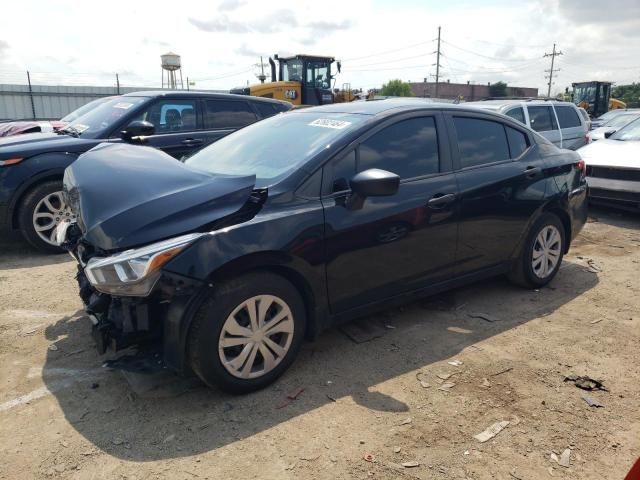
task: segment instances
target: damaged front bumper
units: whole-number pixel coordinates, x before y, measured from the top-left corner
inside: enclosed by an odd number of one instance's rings
[[[125,356],[136,362],[142,357],[154,356],[154,362],[184,373],[185,334],[192,305],[203,287],[204,282],[164,270],[158,258],[169,250],[175,254],[176,244],[182,249],[192,242],[173,239],[156,244],[107,256],[93,250],[90,245],[83,244],[72,225],[61,243],[78,262],[77,281],[80,295],[92,325],[92,333],[98,352],[102,355],[109,352],[111,366],[128,369],[120,357]]]

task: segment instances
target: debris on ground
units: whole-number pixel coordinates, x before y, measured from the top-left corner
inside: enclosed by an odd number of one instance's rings
[[[394,453],[400,453],[401,451],[401,447],[397,446],[395,447],[394,448]]]
[[[368,462],[373,462],[375,461],[375,457],[374,455],[370,453],[366,453],[363,457],[364,460]]]
[[[610,391],[603,385],[602,381],[596,380],[586,376],[569,375],[564,378],[564,382],[573,382],[576,387],[586,390],[590,391],[595,390]]]
[[[451,374],[437,374],[437,377],[442,380],[447,380],[453,375]]]
[[[368,342],[383,336],[387,333],[387,329],[381,323],[370,318],[364,318],[346,323],[340,327],[340,330],[350,339],[355,343],[363,343]]]
[[[53,344],[49,345],[48,349],[51,351],[58,351],[59,348],[58,347],[56,344]]]
[[[422,387],[425,388],[430,388],[431,386],[428,382],[422,379],[421,376],[425,373],[421,372],[417,372],[416,374],[416,378],[419,382]]]
[[[450,365],[455,366],[459,366],[463,365],[463,362],[459,360],[455,360],[447,362]]]
[[[551,460],[556,462],[559,465],[565,468],[569,468],[570,464],[570,460],[571,450],[567,448],[562,453],[558,458],[557,454],[552,452],[550,456]]]
[[[298,399],[302,392],[304,392],[304,388],[301,387],[289,394],[288,394],[285,401],[276,407],[276,409],[281,409],[287,406],[293,402],[294,401]]]
[[[475,435],[474,438],[480,442],[483,443],[493,438],[509,425],[510,422],[505,420],[505,421],[496,422],[485,430],[479,434]]]
[[[604,319],[602,318],[597,318],[599,319],[595,319],[590,322],[590,324],[596,324],[602,321]]]
[[[400,426],[405,425],[412,423],[412,418],[408,417],[410,418],[408,418],[404,420],[400,423]]]
[[[591,398],[591,397],[586,396],[582,396],[582,398],[590,407],[601,408],[605,406],[596,400]]]
[[[397,327],[393,325],[387,324],[386,324],[383,326],[387,329],[396,329]]]
[[[602,267],[599,265],[593,260],[588,258],[587,262],[588,268],[587,270],[592,273],[599,273],[603,271]]]
[[[401,465],[406,468],[414,468],[420,466],[420,463],[415,461],[411,461],[407,462],[403,462]]]
[[[451,388],[453,388],[456,384],[452,382],[448,382],[444,383],[437,389],[445,392],[449,392]]]
[[[497,376],[508,372],[513,370],[513,367],[508,367],[504,369],[495,373],[494,373],[489,376]]]
[[[483,380],[481,386],[481,387],[485,388],[489,388],[491,385],[487,378],[483,378]]]
[[[477,318],[482,319],[489,322],[494,322],[499,321],[499,319],[488,314],[479,312],[469,312],[468,315],[469,316],[473,318]]]

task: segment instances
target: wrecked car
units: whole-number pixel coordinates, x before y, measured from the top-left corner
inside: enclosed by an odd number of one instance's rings
[[[134,359],[150,355],[160,356],[163,365],[183,374],[194,373],[209,385],[238,393],[266,387],[292,364],[304,338],[312,339],[332,324],[360,316],[394,302],[405,301],[503,273],[519,285],[536,289],[548,283],[557,273],[564,255],[587,219],[585,167],[577,153],[558,148],[522,124],[502,115],[461,106],[390,99],[308,108],[269,118],[235,132],[179,163],[160,150],[123,144],[95,146],[65,170],[64,196],[78,220],[57,226],[56,239],[77,259],[80,294],[91,320],[98,350],[135,351]]]

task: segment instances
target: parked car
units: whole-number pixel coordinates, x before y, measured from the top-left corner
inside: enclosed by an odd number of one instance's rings
[[[358,316],[389,303],[434,293],[491,276],[506,274],[519,285],[538,289],[554,277],[571,242],[586,221],[586,189],[584,165],[577,153],[560,149],[519,122],[491,112],[462,106],[391,99],[300,109],[256,123],[226,137],[178,164],[160,150],[122,145],[101,145],[83,155],[65,171],[65,193],[77,221],[56,228],[57,239],[78,259],[80,293],[90,316],[98,348],[137,346],[141,352],[159,350],[165,366],[182,373],[193,371],[205,382],[237,393],[263,388],[284,372],[294,360],[304,337],[313,338],[331,324]]]
[[[591,142],[608,138],[616,131],[640,117],[640,111],[635,112],[627,112],[627,113],[615,116],[602,126],[592,130],[588,134],[589,143]]]
[[[599,117],[592,120],[592,129],[598,128],[602,126],[616,117],[623,114],[628,113],[640,111],[640,109],[634,108],[629,108],[625,109],[620,109],[610,110]]]
[[[467,105],[490,110],[507,115],[528,126],[559,147],[574,150],[586,144],[589,126],[575,105],[569,102],[550,100],[526,99],[518,100],[507,99],[503,100],[490,100],[465,103]]]
[[[589,198],[592,202],[606,204],[611,206],[640,211],[640,119],[636,119],[607,138],[590,144],[582,148],[578,152],[587,165],[587,180],[589,187]]]
[[[592,129],[592,121],[588,113],[584,108],[578,106],[578,110],[587,124],[587,129],[590,130]]]
[[[27,241],[40,250],[52,252],[60,251],[53,239],[54,228],[60,221],[74,216],[62,198],[62,178],[64,170],[80,155],[102,142],[117,143],[138,141],[142,136],[145,144],[161,149],[176,158],[187,155],[243,126],[291,108],[289,103],[264,98],[183,91],[144,91],[113,97],[86,112],[55,133],[42,133],[28,134],[0,139],[0,229],[19,229]]]
[[[21,134],[32,133],[50,133],[59,130],[90,110],[107,101],[113,97],[104,97],[89,102],[68,114],[59,120],[17,120],[0,122],[0,137],[4,137]]]

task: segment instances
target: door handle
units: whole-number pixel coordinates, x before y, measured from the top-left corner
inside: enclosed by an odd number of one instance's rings
[[[530,166],[525,169],[524,174],[528,177],[532,178],[537,176],[542,173],[542,169],[540,167],[536,167]]]
[[[432,198],[427,201],[427,206],[431,208],[436,209],[442,208],[451,203],[456,199],[456,195],[452,193],[447,194],[435,194]]]
[[[201,139],[198,139],[188,138],[184,140],[181,143],[186,146],[196,146],[201,145],[205,142]]]

